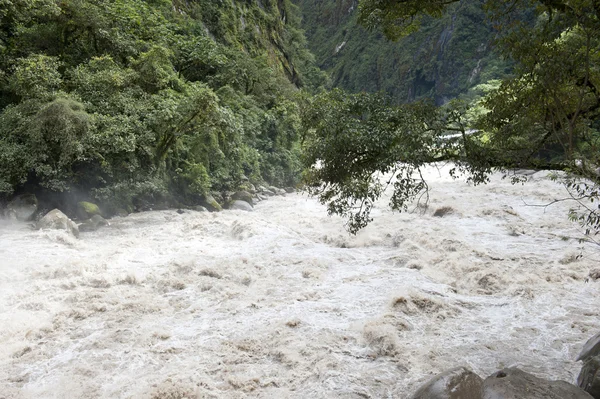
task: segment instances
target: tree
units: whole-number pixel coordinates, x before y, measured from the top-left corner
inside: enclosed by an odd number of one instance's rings
[[[474,120],[469,118],[468,107],[455,102],[438,109],[422,104],[394,106],[376,96],[334,94],[321,96],[307,106],[305,117],[306,178],[311,192],[328,205],[329,212],[349,217],[349,231],[355,232],[370,221],[369,210],[384,188],[377,175],[387,174],[394,186],[391,207],[400,210],[426,192],[427,186],[418,172],[425,163],[441,160],[455,161],[454,173],[463,172],[475,183],[486,182],[488,174],[494,169],[531,168],[569,171],[573,177],[568,186],[573,190],[573,198],[580,201],[596,200],[600,181],[597,168],[600,163],[599,141],[600,135],[600,3],[592,0],[555,0],[495,2],[490,0],[482,4],[498,27],[498,46],[504,56],[515,61],[514,76],[503,81],[477,105],[484,108]],[[360,20],[369,27],[381,26],[385,34],[392,39],[415,30],[422,15],[438,15],[454,1],[412,1],[362,0],[360,4]],[[573,215],[593,230],[600,229],[599,209],[593,204],[585,215]]]

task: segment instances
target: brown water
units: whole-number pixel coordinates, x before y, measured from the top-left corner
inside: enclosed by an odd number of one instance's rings
[[[432,189],[430,208],[423,214],[393,214],[382,206],[375,210],[375,221],[355,238],[344,232],[342,219],[327,216],[324,208],[313,199],[297,194],[273,198],[258,204],[254,212],[228,211],[216,214],[190,212],[180,215],[173,211],[141,213],[111,220],[111,226],[94,233],[83,233],[79,240],[57,231],[34,231],[24,225],[4,224],[0,229],[0,398],[404,398],[431,375],[464,364],[484,377],[502,367],[517,366],[540,376],[574,381],[581,365],[573,361],[586,340],[600,330],[600,282],[584,282],[590,270],[598,267],[598,247],[579,243],[580,230],[566,219],[567,202],[547,208],[525,205],[542,204],[565,195],[563,188],[537,172],[526,185],[514,186],[496,176],[488,186],[471,187],[431,168],[427,174]],[[435,209],[450,205],[455,213],[441,218],[432,216]]]

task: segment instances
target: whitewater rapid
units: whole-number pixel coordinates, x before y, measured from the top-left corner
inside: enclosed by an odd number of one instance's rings
[[[585,341],[600,330],[600,281],[586,281],[590,271],[598,268],[599,246],[579,242],[581,229],[567,220],[568,202],[537,208],[567,194],[543,172],[532,174],[525,185],[514,185],[495,174],[488,185],[474,187],[448,177],[447,171],[429,167],[425,173],[431,188],[429,208],[401,215],[387,210],[385,197],[374,211],[375,221],[356,236],[346,234],[343,219],[327,216],[325,208],[307,195],[291,194],[258,203],[254,212],[230,211],[215,213],[162,211],[140,213],[110,220],[111,225],[76,239],[60,231],[33,231],[28,225],[3,223],[0,229],[0,398],[405,398],[431,375],[463,364],[484,377],[503,367],[516,366],[540,376],[574,382],[581,365],[574,361]],[[447,206],[454,211],[443,217],[433,217],[434,210]]]

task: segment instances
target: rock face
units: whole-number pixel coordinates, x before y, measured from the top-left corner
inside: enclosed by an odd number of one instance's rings
[[[21,221],[27,221],[31,220],[38,208],[38,201],[35,195],[31,194],[25,194],[14,197],[8,204],[7,207],[8,215],[17,219]]]
[[[75,237],[79,237],[79,230],[77,224],[75,223],[59,210],[55,209],[46,214],[43,218],[38,221],[37,226],[38,229],[55,229],[64,230],[70,233]]]
[[[253,195],[246,191],[238,191],[233,194],[231,198],[234,200],[237,200],[244,201],[251,205],[255,205],[254,202]]]
[[[108,221],[103,218],[102,216],[98,215],[94,215],[94,216],[84,222],[78,226],[80,232],[89,232],[98,230],[100,227],[109,225]]]
[[[77,217],[82,220],[88,219],[96,215],[100,215],[101,217],[101,212],[99,208],[96,204],[90,202],[82,201],[77,203]]]
[[[483,379],[465,367],[460,367],[445,372],[436,376],[419,388],[410,399],[482,399],[482,387]]]
[[[584,363],[584,365],[578,377],[577,382],[580,387],[588,393],[595,399],[600,399],[600,355],[595,356],[587,358]]]
[[[539,378],[516,368],[509,368],[498,371],[483,381],[482,399],[589,399],[593,397],[576,386],[563,381],[552,381]]]
[[[594,357],[595,356],[600,355],[600,332],[588,340],[584,345],[581,352],[576,360],[585,360],[590,357]]]
[[[229,209],[234,210],[253,211],[253,207],[248,202],[240,200],[235,200],[229,204]]]

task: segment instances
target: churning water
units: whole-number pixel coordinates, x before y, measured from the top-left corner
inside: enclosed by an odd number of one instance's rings
[[[0,398],[383,398],[403,398],[433,374],[464,364],[484,377],[502,367],[516,366],[540,376],[574,381],[581,365],[573,361],[586,340],[600,330],[600,282],[586,281],[589,271],[598,267],[598,247],[579,243],[580,229],[567,220],[568,203],[560,203],[547,208],[529,206],[565,197],[564,189],[540,173],[533,174],[527,184],[515,186],[495,175],[489,185],[474,187],[449,179],[447,172],[429,168],[427,173],[431,189],[430,207],[423,213],[390,213],[383,201],[375,213],[375,221],[355,237],[346,235],[342,220],[329,216],[315,200],[297,193],[260,202],[252,213],[233,211],[209,214],[190,211],[180,215],[174,211],[145,212],[111,220],[111,226],[75,239],[59,231],[35,231],[24,225],[3,225],[0,230]],[[450,206],[454,211],[443,217],[433,217],[434,210]]]

